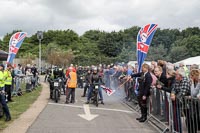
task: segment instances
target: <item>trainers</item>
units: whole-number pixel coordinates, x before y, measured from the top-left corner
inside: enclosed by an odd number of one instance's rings
[[[69,104],[68,100],[67,102],[66,100],[65,104]]]
[[[101,103],[102,104],[104,105],[104,102],[102,100]]]
[[[89,104],[89,101],[88,101],[86,102],[85,103],[85,104]]]
[[[11,117],[7,117],[5,120],[6,121],[10,121],[11,119]]]

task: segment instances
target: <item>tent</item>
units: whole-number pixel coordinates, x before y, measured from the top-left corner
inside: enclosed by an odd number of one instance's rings
[[[176,64],[178,65],[180,63],[184,63],[184,65],[194,65],[192,64],[200,65],[200,56],[195,56],[197,57],[191,57],[183,60],[175,63]]]
[[[6,61],[8,56],[8,53],[2,50],[0,50],[0,61]]]

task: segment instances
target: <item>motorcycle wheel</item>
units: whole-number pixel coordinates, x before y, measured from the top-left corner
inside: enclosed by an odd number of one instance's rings
[[[95,99],[96,101],[96,107],[98,107],[99,99],[98,93],[97,91]]]
[[[58,102],[59,94],[58,90],[56,88],[55,92],[55,96],[54,96],[56,104]]]

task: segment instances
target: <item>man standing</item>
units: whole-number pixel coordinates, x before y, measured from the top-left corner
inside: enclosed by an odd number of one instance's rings
[[[13,68],[11,64],[7,64],[7,68],[4,72],[5,84],[5,91],[7,94],[8,95],[7,100],[10,102],[12,102],[11,95],[11,90],[12,82],[11,69]]]
[[[193,130],[194,123],[192,126],[190,121],[192,117],[187,108],[180,108],[184,106],[185,106],[185,100],[182,99],[186,96],[191,96],[191,86],[190,81],[187,77],[184,69],[182,68],[180,68],[176,70],[176,77],[175,75],[176,81],[175,85],[172,89],[171,94],[172,103],[176,108],[173,113],[174,115],[174,119],[173,117],[174,123],[174,130],[177,132],[182,132],[181,123],[181,114],[183,110],[185,117],[186,115],[186,124],[189,132],[193,133],[194,132],[189,130]]]
[[[147,102],[148,98],[150,95],[150,89],[152,81],[152,79],[151,75],[148,71],[149,69],[149,65],[147,64],[143,64],[142,67],[142,71],[141,73],[133,74],[132,73],[131,77],[140,77],[138,78],[139,84],[139,89],[138,96],[138,100],[141,111],[141,117],[139,118],[135,118],[140,122],[145,122],[147,118]]]
[[[11,117],[9,109],[6,102],[5,97],[4,84],[5,80],[3,72],[4,66],[2,63],[0,66],[0,101],[2,105],[4,113],[5,113],[6,117],[5,121],[10,121],[11,119]]]
[[[66,89],[67,87],[66,102],[64,103],[68,104],[69,103],[69,99],[71,95],[70,103],[74,103],[75,101],[75,89],[77,86],[77,76],[76,72],[74,72],[72,67],[69,67],[69,72],[70,70],[66,85],[67,86]]]

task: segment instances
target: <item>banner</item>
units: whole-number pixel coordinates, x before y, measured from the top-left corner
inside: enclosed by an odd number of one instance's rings
[[[148,52],[149,48],[150,45],[155,32],[157,28],[157,24],[149,24],[140,29],[139,33],[138,31],[137,40],[137,58],[138,68],[138,72],[141,72],[141,68],[144,61]]]
[[[148,24],[146,25],[142,28],[139,30],[137,37],[137,56],[138,70],[136,71],[141,72],[142,65],[147,55],[149,48],[150,45],[153,37],[158,25],[156,24]],[[136,77],[135,89],[135,93],[138,94],[138,86],[139,88],[138,82]]]
[[[27,33],[25,32],[18,32],[14,34],[13,34],[10,39],[9,44],[9,54],[7,59],[7,63],[12,63],[14,58],[15,58],[16,55],[23,41],[27,35]]]
[[[103,85],[99,86],[105,91],[108,96],[110,96],[116,91],[114,90],[113,90]]]

